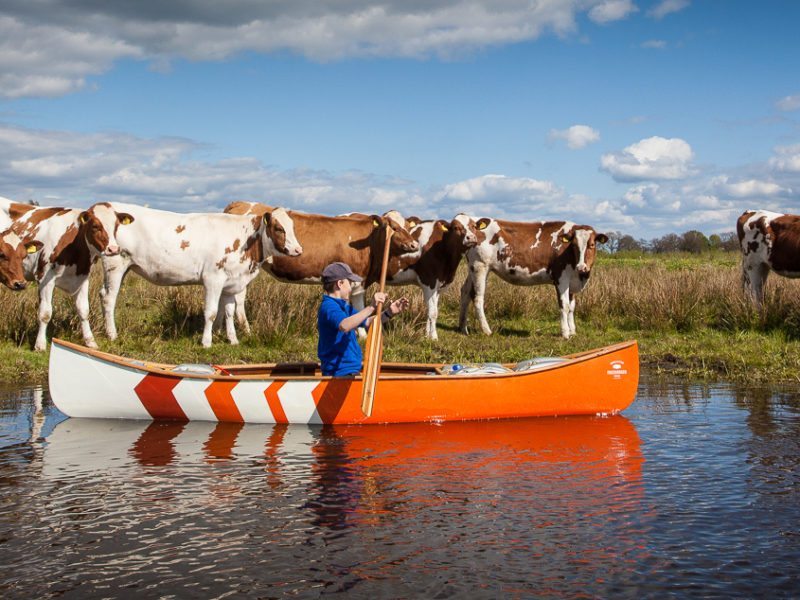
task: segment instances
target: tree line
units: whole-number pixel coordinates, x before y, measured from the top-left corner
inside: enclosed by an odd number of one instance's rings
[[[739,251],[739,243],[735,232],[728,232],[707,236],[698,230],[690,230],[682,234],[670,233],[663,236],[648,240],[644,239],[637,239],[631,235],[618,232],[607,233],[608,242],[600,247],[611,253],[628,251],[637,252],[661,253],[676,252],[702,253],[709,251]]]

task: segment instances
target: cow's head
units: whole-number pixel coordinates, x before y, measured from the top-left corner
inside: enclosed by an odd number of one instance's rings
[[[596,245],[606,243],[609,238],[604,234],[600,233],[596,233],[592,227],[583,225],[574,225],[568,229],[563,229],[557,234],[559,235],[558,244],[568,244],[566,251],[572,253],[571,261],[579,275],[585,277],[589,277],[596,255]]]
[[[88,245],[92,253],[107,256],[117,256],[121,251],[116,237],[119,227],[130,225],[135,220],[133,216],[127,213],[116,211],[110,203],[97,203],[79,215],[79,222]]]
[[[460,241],[465,251],[479,244],[485,237],[482,232],[490,225],[491,219],[485,218],[476,219],[460,212],[447,226],[449,235]]]
[[[23,241],[12,230],[6,230],[0,236],[0,281],[11,290],[18,291],[25,289],[26,285],[24,274],[23,262],[26,257],[39,251],[43,245],[40,241]]]
[[[404,219],[399,223],[395,215],[396,211],[389,211],[384,216],[374,215],[370,216],[374,227],[385,235],[386,227],[392,228],[393,233],[390,244],[390,253],[397,255],[416,251],[419,247],[418,241],[414,240],[407,228],[407,221]],[[382,235],[379,239],[385,239]]]
[[[271,256],[277,254],[282,254],[290,256],[299,256],[304,251],[295,234],[293,219],[286,209],[279,207],[264,211],[262,219],[262,240],[266,256]]]

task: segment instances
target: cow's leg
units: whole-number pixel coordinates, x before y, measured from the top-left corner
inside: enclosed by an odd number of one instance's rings
[[[202,346],[207,348],[212,345],[212,330],[220,302],[223,286],[222,282],[219,282],[212,279],[204,281],[205,298],[204,303],[204,328],[201,341]]]
[[[491,335],[492,331],[485,316],[484,305],[485,294],[489,270],[488,266],[483,263],[478,262],[473,264],[474,272],[474,303],[480,326],[485,335]]]
[[[235,295],[223,293],[221,296],[220,303],[224,308],[226,332],[229,342],[233,345],[238,345],[239,342],[236,334],[235,323]]]
[[[570,335],[569,321],[570,303],[570,296],[569,285],[564,285],[563,276],[562,279],[556,287],[559,308],[561,315],[561,319],[560,323],[561,327],[561,334],[565,339],[569,339]]]
[[[769,267],[761,261],[753,260],[743,260],[742,267],[742,284],[745,292],[749,294],[756,307],[760,310],[763,304],[764,292],[764,288],[769,272]]]
[[[85,345],[91,348],[97,348],[97,344],[90,326],[89,319],[89,312],[90,308],[89,297],[89,276],[83,278],[73,296],[76,308],[80,321],[82,335]]]
[[[104,293],[101,294],[107,338],[114,341],[118,336],[115,321],[115,309],[119,292],[129,265],[119,257],[103,257],[104,281]]]
[[[350,301],[355,310],[358,312],[365,308],[365,304],[366,290],[361,283],[354,283],[351,292]],[[357,327],[357,335],[359,339],[366,339],[367,333],[365,327]]]
[[[234,296],[235,300],[235,310],[236,320],[238,325],[246,335],[250,335],[251,330],[246,313],[246,288]]]
[[[473,300],[475,295],[474,290],[474,284],[472,280],[472,268],[469,266],[467,276],[462,286],[460,296],[459,327],[459,331],[464,334],[468,334],[468,320],[467,320],[469,304]]]
[[[47,347],[47,343],[46,330],[52,316],[52,299],[55,286],[55,278],[52,271],[48,271],[39,284],[39,298],[38,317],[39,327],[34,347],[34,351],[44,351]]]
[[[427,337],[434,341],[438,340],[437,326],[438,314],[439,291],[438,288],[430,288],[424,285],[422,289],[427,311],[427,316],[426,333]]]
[[[575,324],[574,315],[576,303],[576,294],[571,291],[569,293],[569,306],[568,323],[568,327],[569,335],[572,336],[576,334],[576,328]]]

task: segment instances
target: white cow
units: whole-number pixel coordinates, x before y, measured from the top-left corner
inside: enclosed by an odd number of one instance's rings
[[[97,347],[89,323],[89,276],[93,260],[88,241],[89,231],[85,224],[86,213],[79,209],[49,207],[38,208],[27,205],[17,205],[25,207],[25,212],[14,221],[9,229],[0,234],[0,246],[7,249],[0,253],[1,268],[16,273],[21,269],[25,279],[38,282],[39,302],[38,314],[39,328],[34,349],[41,352],[46,349],[46,329],[52,315],[52,296],[56,286],[72,296],[79,316],[84,343],[91,347]],[[26,286],[16,277],[3,282],[12,289],[21,290]],[[95,253],[103,252],[102,241],[98,241],[100,246],[94,249]],[[20,246],[25,246],[26,252],[20,252]]]
[[[99,203],[89,208],[87,220],[94,220],[108,238],[109,253],[102,256],[105,277],[103,303],[107,334],[111,340],[117,337],[114,313],[120,287],[127,272],[132,270],[150,282],[159,285],[203,285],[205,289],[203,347],[210,347],[212,340],[212,327],[221,300],[225,310],[227,336],[231,344],[238,344],[234,321],[234,299],[258,274],[264,260],[277,254],[299,256],[303,251],[296,238],[292,219],[284,208],[275,208],[260,215],[237,215],[210,213],[177,213],[118,203]]]

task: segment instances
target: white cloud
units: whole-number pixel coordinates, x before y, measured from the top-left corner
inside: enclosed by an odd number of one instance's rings
[[[490,174],[446,185],[439,196],[440,200],[465,203],[485,202],[486,200],[523,202],[533,200],[542,200],[549,201],[563,196],[563,191],[552,182],[526,178],[517,178],[500,175]]]
[[[732,183],[727,175],[722,175],[711,179],[711,187],[717,190],[721,194],[733,198],[758,198],[790,194],[791,190],[783,187],[774,182],[755,179],[741,179]]]
[[[800,109],[800,94],[796,94],[782,98],[776,102],[776,107],[783,111],[794,111]]]
[[[548,135],[548,139],[552,141],[561,139],[565,141],[567,145],[570,149],[581,149],[592,143],[599,141],[600,135],[598,131],[589,126],[583,125],[574,125],[564,130],[551,129]]]
[[[665,49],[667,45],[667,42],[663,40],[658,40],[654,39],[652,40],[648,40],[642,43],[641,46],[642,48],[651,49]]]
[[[172,60],[220,61],[242,52],[266,53],[291,52],[321,62],[356,57],[451,58],[489,47],[534,40],[549,32],[561,37],[577,33],[577,18],[585,12],[597,23],[606,23],[623,18],[637,9],[631,0],[541,0],[527,3],[516,0],[447,0],[443,1],[369,0],[302,0],[267,2],[248,0],[194,0],[190,2],[63,2],[59,0],[7,1],[0,19],[0,96],[10,97],[63,95],[85,87],[88,77],[106,72],[118,59],[129,58],[149,61],[154,69],[166,72]]]
[[[632,0],[605,0],[600,3],[592,7],[589,11],[589,18],[596,23],[603,24],[619,20],[625,18],[630,14],[638,11],[638,8],[633,4]]]
[[[788,146],[780,146],[775,149],[777,156],[770,158],[769,165],[776,170],[789,172],[800,173],[800,144]]]
[[[693,152],[690,145],[685,141],[679,138],[665,138],[656,136],[647,138],[627,147],[620,152],[605,154],[601,157],[601,168],[618,181],[659,180],[684,178],[692,174],[691,161],[693,157]]]
[[[647,15],[657,19],[660,19],[669,14],[678,12],[689,6],[691,0],[663,0],[648,11]]]

